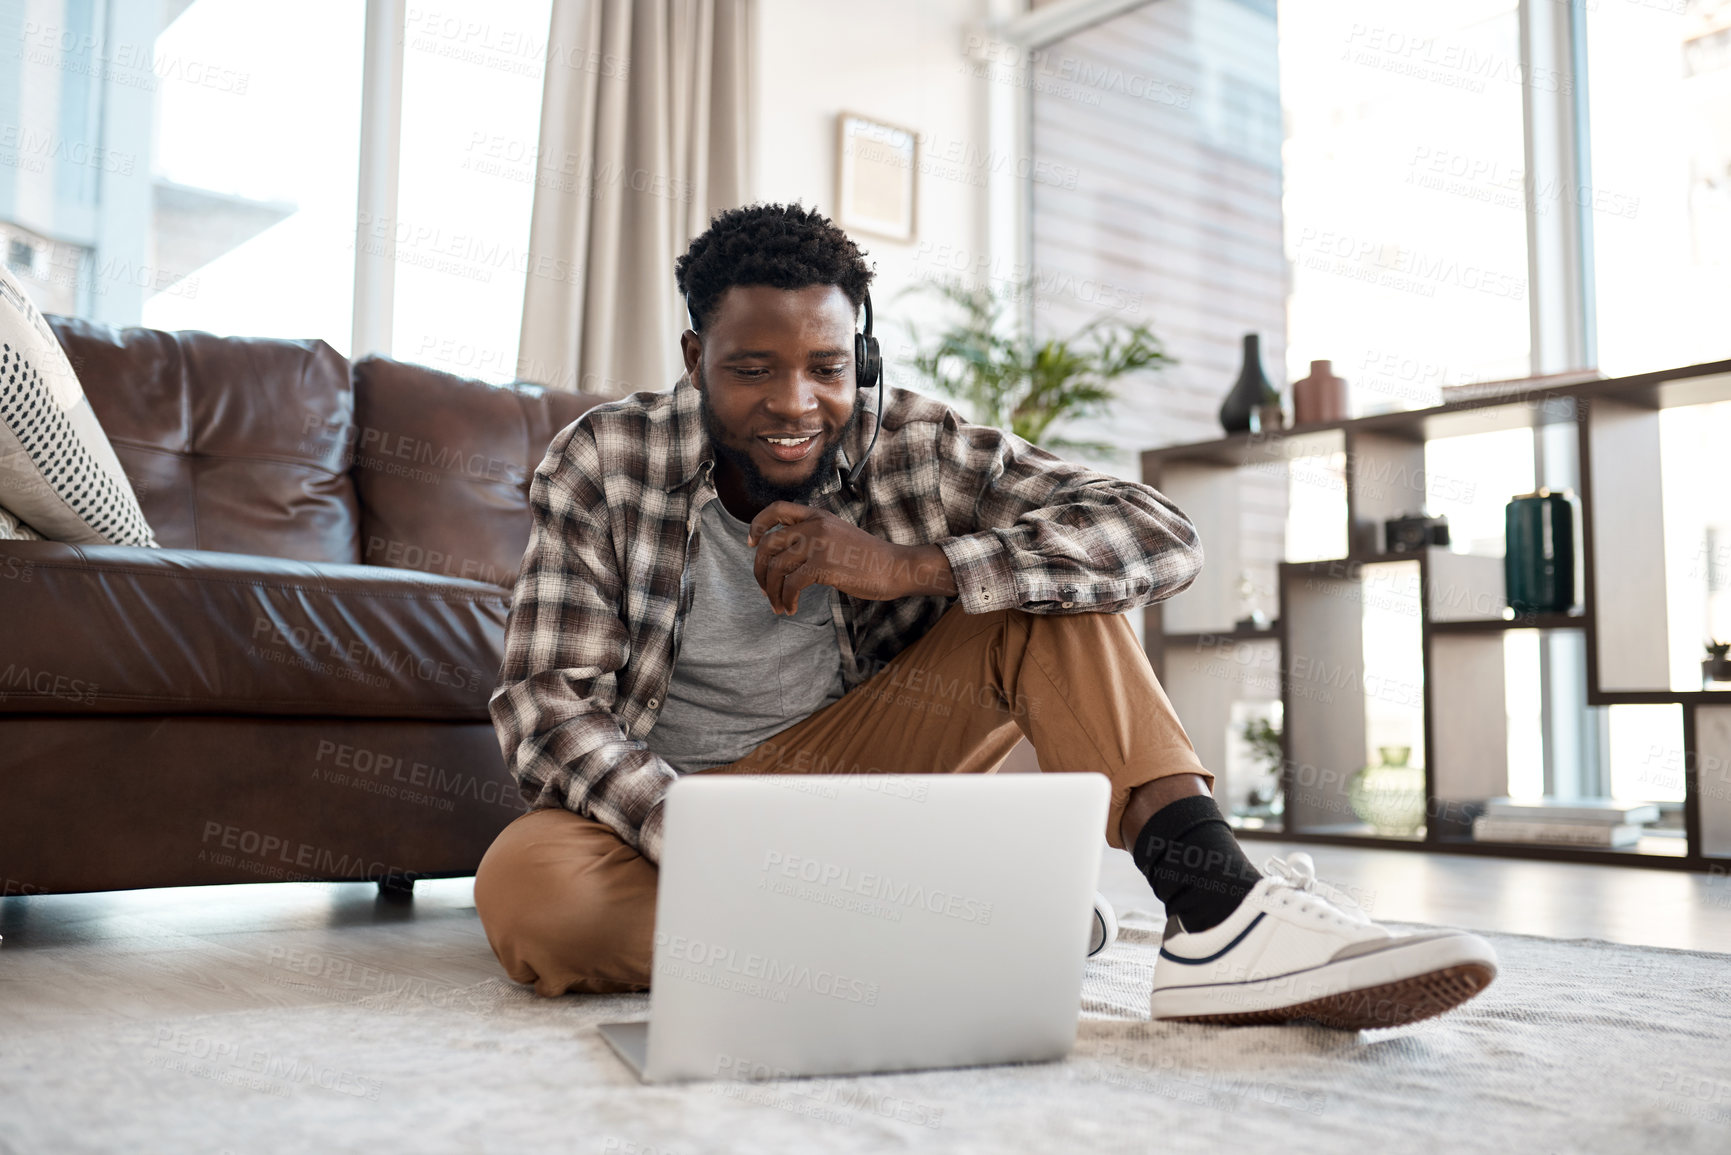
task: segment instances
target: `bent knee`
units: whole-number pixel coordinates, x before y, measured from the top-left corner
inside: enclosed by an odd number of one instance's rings
[[[630,990],[647,986],[652,943],[656,869],[603,825],[564,811],[538,811],[518,819],[495,841],[478,868],[475,883],[476,910],[493,951],[513,981],[534,983],[539,994],[556,995],[568,990]]]

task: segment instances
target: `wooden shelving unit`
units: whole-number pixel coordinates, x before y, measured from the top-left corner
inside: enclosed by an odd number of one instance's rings
[[[1667,408],[1731,401],[1731,359],[1661,372],[1563,385],[1544,383],[1431,408],[1145,451],[1142,478],[1171,497],[1197,523],[1207,554],[1205,573],[1191,589],[1145,612],[1145,649],[1206,764],[1223,766],[1226,729],[1234,701],[1281,701],[1283,815],[1240,826],[1240,835],[1295,841],[1701,870],[1731,862],[1731,691],[1676,690],[1670,686],[1658,415]],[[1585,704],[1671,704],[1682,712],[1683,838],[1653,833],[1635,847],[1614,850],[1473,841],[1469,821],[1478,803],[1509,791],[1504,639],[1511,630],[1578,631],[1584,648]],[[1423,504],[1427,442],[1472,434],[1571,425],[1580,465],[1582,603],[1573,612],[1515,615],[1506,609],[1501,560],[1431,547],[1415,553],[1383,553],[1382,524]],[[1376,589],[1413,589],[1422,686],[1409,689],[1421,710],[1428,821],[1413,838],[1379,837],[1353,814],[1346,794],[1349,776],[1368,761],[1364,608]],[[1269,630],[1234,630],[1243,535],[1245,476],[1331,453],[1344,462],[1343,556],[1276,564],[1277,608]]]

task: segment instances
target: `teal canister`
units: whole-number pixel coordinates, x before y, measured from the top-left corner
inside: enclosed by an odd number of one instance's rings
[[[1573,608],[1575,585],[1575,504],[1573,494],[1542,489],[1535,493],[1517,496],[1507,504],[1505,519],[1505,578],[1508,606],[1517,613],[1565,612]]]

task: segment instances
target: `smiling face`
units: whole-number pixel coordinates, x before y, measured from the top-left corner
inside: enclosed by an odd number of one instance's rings
[[[777,499],[806,504],[821,481],[833,471],[840,445],[857,419],[854,356],[854,306],[839,286],[817,285],[795,290],[735,285],[724,293],[706,322],[702,337],[688,330],[682,337],[682,351],[691,379],[700,392],[705,429],[716,451],[716,488],[728,510],[746,522]]]

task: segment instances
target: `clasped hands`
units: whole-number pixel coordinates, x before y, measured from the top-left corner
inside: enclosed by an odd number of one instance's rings
[[[954,596],[958,591],[947,559],[938,545],[899,545],[877,537],[827,511],[780,500],[765,507],[750,523],[746,545],[756,548],[754,575],[778,615],[796,613],[800,591],[812,584],[824,584],[865,600],[891,600],[909,595]]]

